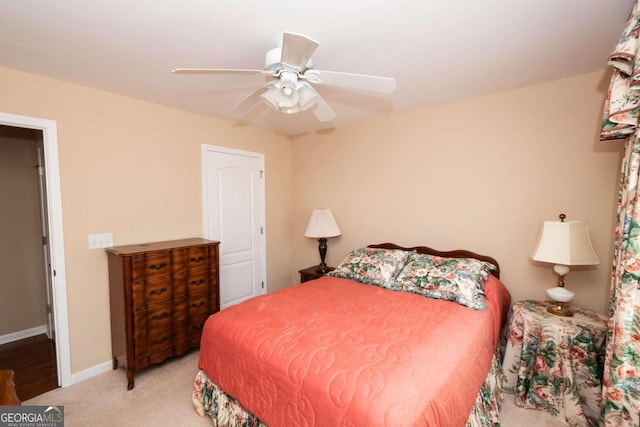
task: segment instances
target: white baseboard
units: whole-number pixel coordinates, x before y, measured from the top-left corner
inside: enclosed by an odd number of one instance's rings
[[[107,372],[113,369],[113,361],[110,360],[99,364],[92,367],[76,373],[71,375],[72,382],[70,383],[75,384],[105,372]]]
[[[36,327],[3,335],[0,335],[0,345],[39,335],[47,333],[47,325],[41,325]]]

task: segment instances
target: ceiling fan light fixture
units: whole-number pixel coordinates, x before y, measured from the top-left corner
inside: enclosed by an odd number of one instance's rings
[[[281,108],[291,108],[297,105],[299,100],[299,95],[297,90],[293,87],[286,86],[279,89],[278,94],[278,106]]]
[[[293,87],[289,86],[283,86],[282,89],[282,91],[286,97],[290,97],[292,96],[295,89]]]
[[[291,95],[287,97],[286,92],[282,86],[277,84],[268,88],[265,92],[260,95],[260,97],[264,103],[274,110],[290,114],[298,113],[300,110],[298,106],[299,94],[294,88],[288,91]]]
[[[276,85],[279,91],[279,97],[280,99],[279,104],[280,108],[288,109],[293,107],[298,104],[299,96],[297,89],[298,83],[298,77],[297,73],[290,71],[283,71],[280,76],[280,80]]]
[[[319,96],[315,90],[306,82],[297,82],[294,87],[290,85],[290,81],[279,81],[267,89],[260,97],[269,107],[277,111],[287,114],[295,114],[301,111],[306,111],[318,102]]]
[[[271,108],[278,111],[280,107],[279,102],[279,94],[278,89],[273,86],[259,96],[263,101],[266,104]]]
[[[289,109],[294,107],[297,106],[299,97],[296,91],[293,95],[294,96],[288,97],[279,96],[279,104],[278,104],[280,109]]]
[[[295,114],[300,112],[300,107],[299,109],[298,105],[293,105],[295,106],[284,108],[283,107],[280,111],[287,114]]]

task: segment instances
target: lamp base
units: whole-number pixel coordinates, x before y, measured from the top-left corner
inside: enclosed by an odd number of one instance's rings
[[[322,263],[318,265],[316,269],[315,268],[316,273],[323,274],[325,274],[329,272],[330,270],[327,264],[323,262]]]
[[[316,269],[316,273],[320,274],[324,274],[328,272],[328,267],[326,263],[325,262],[325,258],[327,251],[327,238],[320,238],[318,239],[319,245],[319,251],[321,262]]]
[[[573,311],[569,308],[566,303],[562,302],[553,302],[551,306],[547,307],[547,311],[552,314],[559,316],[566,317],[570,317],[574,315]]]

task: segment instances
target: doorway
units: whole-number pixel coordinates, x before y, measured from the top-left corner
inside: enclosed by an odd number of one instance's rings
[[[0,235],[4,244],[0,248],[0,269],[3,273],[3,283],[0,287],[0,367],[15,370],[18,395],[22,401],[57,387],[57,379],[54,336],[51,318],[51,297],[47,242],[49,233],[46,217],[46,193],[43,158],[42,131],[34,129],[0,125],[0,198],[3,202],[3,208],[0,212]],[[39,339],[49,351],[35,353],[32,344],[34,338]],[[37,382],[29,374],[34,371],[39,371],[45,379]],[[20,360],[14,353],[20,348],[24,357]]]
[[[66,387],[71,384],[66,288],[57,149],[57,129],[55,121],[0,113],[0,171],[5,179],[0,186],[4,206],[0,218],[0,232],[7,243],[0,249],[10,264],[3,265],[3,271],[12,271],[0,284],[0,300],[12,302],[12,307],[1,307],[0,338],[1,349],[9,351],[4,355],[15,354],[22,344],[36,345],[39,350],[25,350],[18,359],[23,359],[31,354],[49,353],[54,373],[54,388],[58,386]],[[21,379],[16,371],[16,381],[19,393]],[[24,369],[31,374],[28,363]],[[42,359],[34,363],[42,364]]]
[[[207,145],[203,145],[203,182],[204,234],[205,238],[220,241],[220,305],[222,309],[241,302],[254,296],[266,293],[265,205],[264,164],[264,154]]]

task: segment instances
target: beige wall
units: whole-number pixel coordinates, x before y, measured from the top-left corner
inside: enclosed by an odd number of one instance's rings
[[[312,208],[331,208],[343,234],[329,241],[327,264],[336,265],[351,249],[371,243],[394,242],[403,245],[424,245],[443,250],[464,248],[493,256],[501,263],[503,281],[511,292],[513,300],[544,298],[546,289],[556,285],[551,265],[536,263],[529,259],[542,221],[556,219],[561,211],[570,219],[582,219],[589,223],[592,240],[602,263],[595,268],[575,268],[567,277],[567,287],[577,293],[574,303],[605,313],[607,304],[621,143],[598,143],[598,130],[608,78],[604,73],[593,73],[568,79],[391,116],[353,125],[325,134],[313,134],[295,138],[293,146],[294,204],[292,238],[295,270],[318,262],[317,241],[302,237]]]
[[[46,325],[46,305],[40,217],[40,209],[36,163],[36,150],[35,135],[33,131],[14,132],[9,128],[0,126],[0,235],[0,270],[2,279],[0,281],[0,336]]]
[[[289,223],[291,207],[291,176],[290,139],[262,130],[236,126],[232,123],[163,106],[10,70],[0,68],[0,112],[54,120],[57,122],[63,221],[65,247],[72,372],[76,373],[111,359],[107,259],[103,250],[87,250],[87,234],[113,232],[115,245],[197,236],[202,236],[201,144],[210,144],[265,153],[266,168],[267,260],[268,285],[288,284],[292,282],[289,244]]]

